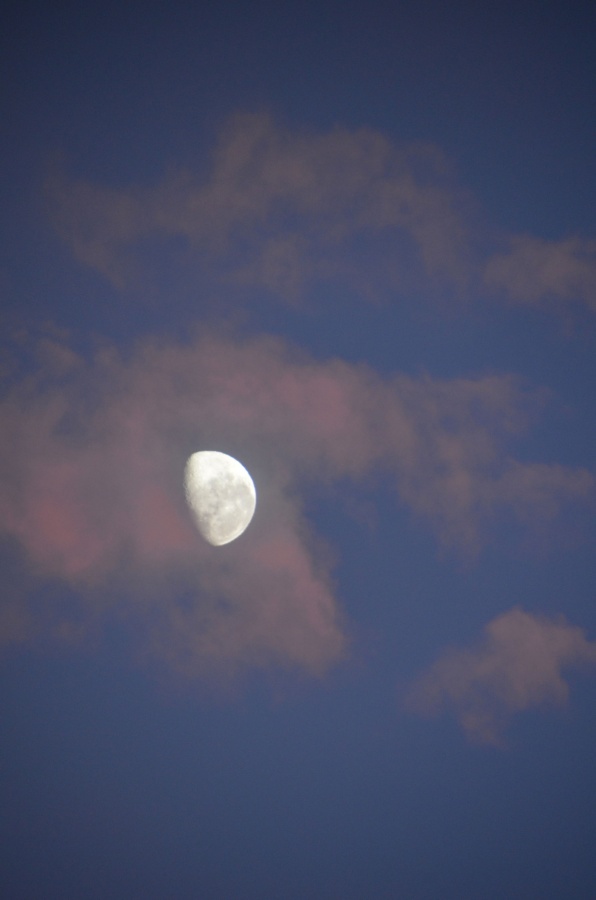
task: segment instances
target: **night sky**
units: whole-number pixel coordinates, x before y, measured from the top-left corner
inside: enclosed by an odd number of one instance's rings
[[[2,165],[0,428],[0,895],[8,900],[160,900],[462,900],[581,900],[596,897],[596,523],[596,93],[595,14],[588,3],[284,2],[234,4],[124,3],[8,4],[0,30]],[[217,449],[240,459],[254,478],[258,501],[252,524],[235,542],[214,548],[199,535],[185,502],[183,472],[190,453]]]

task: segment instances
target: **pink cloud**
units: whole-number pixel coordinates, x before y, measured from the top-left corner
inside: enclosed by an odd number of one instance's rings
[[[341,612],[333,587],[330,561],[301,508],[302,491],[315,482],[360,478],[380,470],[393,480],[397,495],[448,544],[474,550],[482,543],[492,520],[501,515],[513,516],[531,526],[569,503],[592,498],[595,478],[585,470],[512,461],[509,444],[543,402],[506,377],[452,380],[381,378],[368,367],[335,360],[317,361],[274,338],[243,339],[206,332],[186,344],[144,341],[126,361],[106,346],[90,364],[51,365],[42,353],[40,372],[8,390],[0,404],[0,532],[19,543],[36,577],[67,581],[80,595],[79,619],[96,622],[98,610],[142,620],[146,648],[183,672],[198,672],[215,663],[225,666],[288,664],[319,673],[343,655],[346,644]],[[186,510],[181,475],[187,455],[198,449],[220,449],[239,457],[255,478],[259,500],[255,519],[243,538],[225,548],[211,548],[200,539]],[[27,632],[11,612],[4,639]],[[71,359],[66,347],[52,359]]]
[[[552,619],[527,613],[517,607],[488,622],[485,639],[472,649],[454,649],[445,653],[413,685],[407,695],[407,704],[412,710],[425,714],[435,714],[444,709],[453,709],[468,737],[475,742],[500,745],[505,727],[512,715],[534,707],[549,705],[563,705],[568,700],[568,686],[562,675],[563,670],[575,666],[596,666],[596,642],[588,641],[580,628],[568,624],[564,618]]]
[[[232,285],[257,285],[286,300],[296,301],[313,281],[338,279],[366,292],[404,286],[425,273],[461,287],[469,277],[468,229],[461,212],[468,202],[451,181],[445,160],[437,148],[423,144],[398,145],[372,129],[348,130],[340,127],[323,134],[286,130],[277,126],[268,115],[243,114],[233,117],[222,131],[207,175],[202,178],[189,171],[171,173],[158,185],[117,190],[55,176],[47,185],[52,219],[79,259],[121,287],[139,275],[139,246],[148,236],[185,238],[205,266]],[[387,246],[381,254],[366,245],[379,239]]]
[[[491,258],[486,267],[485,276],[488,286],[504,291],[509,298],[516,302],[536,305],[548,301],[584,303],[592,310],[596,310],[596,241],[573,237],[560,240],[547,240],[529,235],[517,235],[510,238],[508,250]]]
[[[284,129],[266,115],[240,114],[228,120],[211,155],[211,165],[197,172],[172,170],[158,184],[116,189],[56,175],[48,180],[47,197],[52,222],[81,262],[96,269],[120,288],[132,285],[149,287],[151,263],[142,246],[149,240],[163,247],[179,239],[189,244],[185,262],[225,284],[228,300],[236,289],[262,288],[277,300],[299,303],[314,284],[340,283],[366,299],[390,298],[424,288],[426,293],[440,285],[452,298],[487,288],[518,303],[541,305],[553,301],[596,308],[596,240],[577,237],[547,240],[535,235],[498,235],[488,222],[481,225],[474,201],[455,181],[445,158],[437,147],[421,143],[399,143],[372,129],[336,128],[325,133]],[[492,242],[506,247],[495,252],[483,245]]]

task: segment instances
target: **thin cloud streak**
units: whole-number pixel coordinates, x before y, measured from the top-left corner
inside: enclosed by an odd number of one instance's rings
[[[406,696],[406,705],[410,710],[427,715],[435,715],[445,710],[453,710],[468,738],[477,743],[500,746],[504,745],[504,732],[513,715],[535,707],[564,705],[568,699],[568,685],[562,674],[566,668],[581,666],[596,667],[596,642],[588,641],[581,629],[566,622],[564,618],[553,619],[528,613],[518,608],[514,608],[489,622],[485,629],[485,638],[474,648],[448,650],[411,686]]]
[[[565,304],[583,302],[592,311],[596,311],[596,241],[573,237],[557,241],[550,241],[529,235],[512,236],[507,251],[493,256],[488,262],[485,272],[486,283],[490,288],[501,291],[513,302],[531,305],[550,303]]]
[[[340,127],[323,134],[295,132],[278,128],[269,116],[245,114],[233,117],[223,130],[214,153],[211,173],[202,180],[189,171],[174,173],[154,187],[117,190],[55,176],[47,185],[53,221],[80,261],[95,268],[121,288],[137,270],[135,260],[145,238],[153,236],[186,238],[205,266],[217,269],[228,285],[249,285],[267,289],[277,300],[298,301],[312,282],[334,280],[370,295],[436,277],[462,288],[469,276],[467,225],[460,209],[469,201],[452,183],[444,157],[436,147],[425,144],[396,145],[373,129],[348,130]],[[379,257],[378,240],[387,245]]]
[[[3,641],[32,637],[41,629],[58,635],[83,633],[107,615],[141,621],[145,649],[183,673],[196,674],[209,667],[291,665],[319,674],[346,652],[346,630],[332,580],[332,567],[323,543],[303,514],[301,498],[311,484],[361,478],[377,471],[394,480],[396,495],[433,528],[442,543],[473,553],[487,540],[492,522],[505,515],[532,527],[570,504],[594,500],[594,476],[586,470],[512,460],[509,444],[527,427],[543,397],[522,390],[509,376],[443,381],[399,375],[385,380],[368,367],[335,360],[319,362],[274,337],[244,338],[204,331],[188,344],[145,340],[126,361],[106,345],[88,365],[55,338],[43,347],[38,374],[8,388],[0,405],[0,530],[19,547],[39,583],[56,579],[70,586],[80,600],[75,623],[66,621],[61,606],[43,613],[11,595]],[[184,502],[182,472],[187,456],[196,449],[220,449],[241,459],[254,477],[259,499],[255,519],[244,536],[226,548],[211,548],[196,534]]]
[[[178,245],[177,253],[225,286],[228,303],[235,290],[262,289],[275,302],[303,303],[312,285],[336,283],[368,301],[433,291],[438,285],[449,296],[499,297],[536,306],[548,304],[583,304],[593,311],[596,307],[596,241],[575,237],[547,241],[539,236],[499,234],[480,218],[471,197],[455,183],[441,150],[426,143],[396,143],[375,130],[337,128],[322,134],[281,129],[268,115],[242,114],[232,117],[220,134],[207,175],[200,176],[190,171],[173,171],[156,185],[114,189],[55,174],[47,182],[48,207],[54,225],[80,261],[100,272],[121,289],[141,280],[155,242],[167,253],[171,242],[187,242],[186,256]]]

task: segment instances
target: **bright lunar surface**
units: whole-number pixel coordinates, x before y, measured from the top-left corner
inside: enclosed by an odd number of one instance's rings
[[[187,502],[193,514],[199,531],[208,542],[215,546],[221,546],[234,540],[244,532],[253,517],[256,505],[256,490],[250,474],[238,460],[224,453],[216,451],[200,451],[192,454],[187,461],[185,469],[185,491]]]

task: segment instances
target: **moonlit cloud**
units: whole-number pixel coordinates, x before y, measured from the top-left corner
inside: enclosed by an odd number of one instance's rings
[[[517,607],[488,622],[482,643],[471,649],[453,649],[446,652],[412,686],[407,696],[407,704],[412,710],[425,714],[435,714],[445,709],[453,709],[463,729],[472,741],[490,744],[501,744],[504,730],[512,715],[534,707],[566,704],[568,697],[568,686],[562,674],[566,668],[581,666],[596,667],[596,643],[587,640],[582,630],[567,623],[563,617],[552,619],[527,613]]]
[[[327,550],[303,514],[302,499],[316,481],[324,486],[339,478],[356,481],[374,471],[383,475],[416,516],[434,530],[442,543],[469,551],[478,550],[498,518],[518,519],[531,528],[570,504],[594,500],[594,476],[586,470],[514,460],[511,445],[529,423],[543,399],[521,389],[511,377],[442,380],[403,376],[382,378],[368,367],[335,360],[317,361],[274,337],[248,338],[205,331],[186,343],[144,340],[126,360],[106,345],[86,364],[56,335],[40,347],[38,372],[7,388],[0,406],[0,527],[9,554],[16,546],[39,583],[62,582],[79,598],[68,607],[48,601],[42,610],[13,586],[5,585],[8,607],[1,640],[23,640],[40,632],[71,637],[99,628],[106,615],[135,622],[143,651],[192,676],[212,667],[290,665],[318,674],[344,655],[347,647],[346,631]],[[196,449],[220,449],[240,459],[254,476],[259,496],[257,513],[246,535],[226,548],[209,548],[196,533],[184,502],[182,472],[187,456]]]

